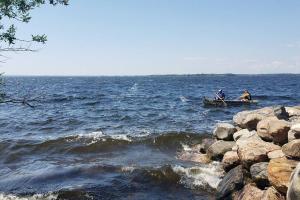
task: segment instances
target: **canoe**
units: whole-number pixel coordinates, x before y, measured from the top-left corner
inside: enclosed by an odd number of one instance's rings
[[[256,104],[259,102],[256,100],[247,101],[233,100],[225,100],[224,102],[221,100],[217,100],[211,99],[204,97],[203,102],[204,106],[214,106],[218,107],[231,106],[240,106]],[[225,104],[226,102],[226,106]]]

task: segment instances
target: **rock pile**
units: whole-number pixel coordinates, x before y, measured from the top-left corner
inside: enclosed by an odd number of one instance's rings
[[[286,199],[291,200],[300,199],[300,106],[295,107],[268,107],[251,111],[244,111],[236,114],[233,118],[233,124],[221,123],[216,125],[213,134],[215,141],[207,147],[201,149],[201,153],[205,153],[210,160],[217,160],[221,161],[224,171],[227,172],[223,179],[219,184],[217,188],[217,199],[249,199],[254,200],[258,199],[271,200],[282,200]]]

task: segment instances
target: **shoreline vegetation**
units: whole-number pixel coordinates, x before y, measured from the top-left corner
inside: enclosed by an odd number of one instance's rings
[[[233,116],[233,123],[218,123],[213,132],[213,136],[205,139],[193,148],[198,150],[181,155],[183,159],[206,164],[215,161],[220,161],[225,173],[223,178],[218,184],[216,191],[216,199],[229,199],[244,200],[249,199],[254,200],[258,199],[269,200],[291,200],[300,199],[300,106],[288,107],[277,106],[273,107],[267,107],[255,110],[240,112]]]

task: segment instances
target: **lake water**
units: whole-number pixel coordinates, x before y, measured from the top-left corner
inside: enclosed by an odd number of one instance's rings
[[[213,192],[221,177],[219,162],[206,165],[179,160],[178,153],[187,149],[211,133],[215,124],[223,121],[230,122],[234,114],[239,111],[273,105],[300,105],[300,75],[189,75],[171,76],[106,77],[5,77],[5,90],[8,96],[33,99],[34,108],[15,104],[0,104],[0,199],[165,199],[208,199],[214,196]],[[252,93],[253,99],[259,100],[259,104],[248,107],[229,107],[225,108],[203,107],[202,100],[204,96],[211,97],[220,87],[224,90],[228,99],[236,99],[246,88]]]

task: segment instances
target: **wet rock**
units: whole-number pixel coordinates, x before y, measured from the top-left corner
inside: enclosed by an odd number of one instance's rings
[[[264,193],[263,190],[258,189],[258,188],[253,185],[249,184],[248,184],[244,186],[242,190],[241,190],[239,194],[235,199],[240,200],[261,200],[262,197]]]
[[[176,157],[181,160],[196,162],[198,163],[207,164],[211,162],[212,161],[208,158],[207,154],[203,154],[198,152],[184,152],[186,151],[182,152]]]
[[[292,124],[290,131],[288,133],[288,141],[291,141],[295,139],[300,139],[300,123],[298,123],[293,125]]]
[[[268,158],[270,159],[281,158],[285,156],[281,149],[279,150],[272,151],[268,153]]]
[[[235,115],[234,114],[233,120],[236,125],[242,128],[246,128],[250,130],[256,130],[257,124],[258,122],[267,117],[271,116],[275,116],[274,109],[275,108],[269,107],[251,111],[244,111],[240,112]]]
[[[279,120],[275,117],[269,117],[260,121],[257,126],[257,134],[263,139],[267,141],[273,141],[274,143],[283,144],[287,142],[288,140],[288,133],[290,129],[290,126],[288,122],[283,120]]]
[[[251,132],[247,129],[242,129],[238,131],[233,134],[233,138],[235,142],[236,141],[241,138],[248,138],[256,134],[256,131],[251,131]]]
[[[222,200],[227,198],[230,199],[230,196],[235,192],[241,189],[243,187],[246,177],[245,179],[245,174],[246,174],[241,165],[239,165],[228,172],[222,180],[218,185],[217,187],[217,191],[216,198]]]
[[[270,187],[266,190],[265,190],[263,195],[261,199],[262,200],[285,200],[285,197],[278,192],[274,187]]]
[[[259,162],[261,163],[257,163],[253,164],[250,168],[250,171],[252,179],[259,187],[263,188],[267,186],[268,186],[269,182],[268,180],[268,176],[267,172],[268,162]]]
[[[223,159],[222,158],[222,163],[223,169],[227,172],[233,168],[240,164],[239,158],[236,151],[229,151],[225,153]]]
[[[200,148],[200,152],[203,153],[207,153],[208,148],[214,143],[217,141],[216,139],[212,138],[205,138],[201,141]]]
[[[235,133],[237,131],[235,127],[233,125],[226,123],[218,123],[213,133],[214,136],[221,140],[233,140],[233,133]]]
[[[285,155],[289,157],[296,158],[300,159],[300,139],[295,139],[297,140],[293,140],[288,143],[284,145],[283,144],[282,150]]]
[[[287,191],[288,186],[289,182],[289,179],[298,162],[293,160],[290,160],[284,157],[285,158],[279,158],[273,159],[269,162],[268,169],[268,179],[271,185],[275,188],[280,192],[285,194]]]
[[[287,193],[287,200],[293,200],[300,199],[300,164],[298,164],[296,168],[293,172],[290,178],[290,181]]]
[[[246,139],[244,139],[240,138],[236,143],[238,147],[238,151],[237,152],[243,166],[247,168],[249,168],[252,164],[260,162],[268,161],[268,157],[267,154],[272,151],[281,149],[281,147],[277,145],[267,142],[263,141],[262,139],[255,135],[254,135]]]
[[[228,151],[230,151],[235,144],[235,142],[230,141],[226,141],[220,140],[214,143],[208,148],[207,153],[208,157],[213,160],[220,160],[222,159],[224,154]]]

